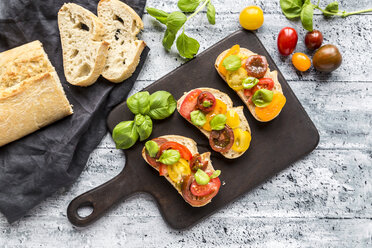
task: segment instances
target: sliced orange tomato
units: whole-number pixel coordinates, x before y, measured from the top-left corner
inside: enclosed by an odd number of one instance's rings
[[[230,49],[223,58],[218,66],[218,71],[224,76],[226,76],[227,72],[226,68],[222,65],[225,58],[233,54],[237,55],[240,51],[240,45],[237,44],[230,48]]]
[[[262,121],[269,121],[276,117],[284,106],[286,102],[286,98],[283,94],[279,92],[275,92],[273,96],[273,100],[272,101],[268,106],[264,107],[255,107],[255,112],[258,118]]]
[[[249,148],[251,140],[251,134],[247,131],[245,131],[239,128],[236,128],[233,130],[234,134],[234,143],[231,149],[237,152],[243,152],[247,150]]]
[[[167,168],[168,174],[171,180],[176,183],[180,182],[184,176],[187,176],[191,174],[191,172],[189,164],[185,159],[180,158],[179,161],[174,164],[168,165]]]
[[[214,109],[206,115],[206,122],[202,127],[203,129],[207,131],[211,131],[212,130],[210,125],[210,121],[212,120],[215,115],[220,114],[225,114],[227,110],[227,106],[225,103],[218,99],[216,99],[216,104]]]
[[[240,119],[238,113],[234,110],[230,109],[232,110],[227,111],[226,116],[226,124],[233,129],[239,127],[240,123]]]

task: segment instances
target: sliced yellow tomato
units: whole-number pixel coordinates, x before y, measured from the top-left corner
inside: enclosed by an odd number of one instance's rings
[[[286,98],[283,94],[279,92],[275,92],[273,96],[273,100],[272,101],[268,106],[264,107],[255,107],[255,111],[258,118],[262,121],[269,121],[276,117],[284,106],[286,102]]]
[[[207,131],[211,131],[212,130],[210,125],[210,121],[212,120],[215,115],[220,114],[226,114],[227,109],[227,105],[225,103],[218,99],[216,99],[216,104],[213,110],[207,114],[206,115],[206,122],[202,127],[203,129]]]
[[[186,159],[181,158],[180,159],[177,163],[169,165],[167,165],[167,169],[169,177],[170,177],[173,182],[177,183],[181,181],[183,177],[191,174],[191,170],[189,164]]]
[[[218,71],[224,76],[226,76],[227,71],[225,67],[224,68],[223,63],[224,59],[230,55],[234,54],[238,54],[240,51],[240,46],[237,44],[230,48],[230,49],[223,58],[218,66]]]
[[[228,71],[226,75],[226,80],[229,86],[233,89],[237,91],[243,89],[242,82],[244,79],[248,77],[247,71],[246,71],[244,67],[240,67],[238,70],[234,71]]]
[[[238,113],[234,110],[229,110],[228,112],[227,110],[226,117],[226,124],[233,129],[239,127],[240,123],[240,119]]]
[[[247,131],[245,131],[239,128],[235,128],[233,131],[234,135],[234,143],[231,149],[232,149],[237,152],[243,152],[247,150],[249,148],[251,140],[251,134]]]

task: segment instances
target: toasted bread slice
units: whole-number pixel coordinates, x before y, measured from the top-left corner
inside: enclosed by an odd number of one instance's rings
[[[105,64],[109,44],[105,41],[103,37],[105,33],[104,26],[100,19],[92,13],[79,5],[72,3],[67,3],[62,6],[58,13],[58,24],[59,28],[63,53],[63,61],[66,80],[73,85],[82,86],[88,86],[96,82],[97,79],[102,72]]]
[[[251,133],[250,127],[248,122],[244,114],[243,110],[243,106],[233,107],[233,103],[229,96],[226,94],[218,90],[211,88],[197,88],[203,91],[207,91],[213,94],[215,98],[220,100],[226,104],[228,110],[232,109],[236,111],[240,118],[240,124],[239,128],[240,128],[247,131]],[[239,153],[231,149],[230,150],[224,153],[220,153],[224,156],[229,159],[232,159],[237,158],[244,154],[244,152]],[[192,90],[191,91],[184,93],[184,94],[177,102],[177,108],[178,112],[180,112],[180,108],[185,98]],[[200,127],[196,127],[209,139],[210,135],[210,132],[205,130]],[[188,120],[190,123],[192,122]]]
[[[98,15],[105,27],[105,32],[104,39],[110,43],[105,66],[102,73],[102,76],[111,82],[118,83],[123,81],[131,76],[139,63],[141,54],[146,45],[143,40],[138,40],[136,36],[142,30],[144,26],[141,19],[134,10],[124,3],[118,0],[101,0],[98,5],[97,11]]]
[[[198,152],[197,148],[196,144],[197,145],[195,141],[189,138],[183,136],[175,135],[164,135],[157,138],[164,138],[169,141],[173,141],[183,145],[187,147],[192,154],[193,155],[197,154]],[[200,155],[203,161],[207,160],[208,162],[208,166],[206,170],[207,172],[211,172],[213,173],[215,171],[212,165],[210,158],[210,152],[207,152]],[[172,181],[168,174],[164,175],[164,176],[168,181],[178,192],[181,196],[183,196],[180,188],[176,186],[175,182]],[[142,151],[142,156],[146,162],[150,165],[151,165],[147,160],[145,150],[145,146]],[[189,203],[191,206],[196,207],[201,207],[207,205],[211,200],[208,201],[204,203],[206,204],[198,205],[193,205]],[[160,171],[158,169],[152,166],[151,167],[153,168],[158,171]]]
[[[255,106],[252,102],[251,104],[248,100],[248,97],[244,95],[244,90],[238,90],[240,91],[236,91],[236,92],[248,108],[251,113],[254,117],[257,120],[261,122],[267,122],[267,121],[263,121],[258,118],[255,111]],[[268,68],[266,73],[264,77],[267,78],[271,78],[274,82],[274,86],[273,91],[275,92],[279,92],[283,94],[282,88],[280,83],[279,83],[277,75],[277,71],[272,71]],[[220,76],[224,79],[227,84],[227,81],[224,75],[222,75],[218,69],[218,66],[229,50],[229,49],[221,53],[217,58],[215,62],[215,67]],[[240,53],[248,57],[252,55],[256,55],[257,54],[245,48],[240,48]],[[276,116],[269,120],[268,121],[270,121],[275,118],[281,113],[279,112]]]

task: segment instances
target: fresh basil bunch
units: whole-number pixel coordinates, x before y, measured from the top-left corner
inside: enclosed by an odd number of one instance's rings
[[[166,91],[157,91],[150,95],[146,90],[142,92],[138,92],[127,99],[127,106],[135,116],[134,121],[125,121],[121,122],[114,128],[112,136],[118,149],[127,149],[134,145],[138,138],[142,141],[146,139],[151,135],[153,127],[152,119],[160,120],[168,117],[175,111],[177,103],[172,95]]]
[[[198,52],[200,45],[198,41],[193,38],[186,35],[184,23],[189,20],[199,12],[207,5],[207,18],[210,24],[215,24],[215,8],[211,1],[212,0],[179,0],[177,5],[180,10],[186,13],[194,12],[188,17],[183,13],[179,11],[175,11],[170,13],[165,12],[165,11],[153,8],[146,8],[147,12],[156,19],[167,27],[163,38],[162,43],[165,49],[169,51],[176,39],[176,46],[178,50],[180,55],[186,58],[193,58]],[[176,38],[177,32],[183,27],[182,33]],[[196,8],[201,4],[199,3],[203,3],[198,9]]]
[[[369,9],[352,12],[340,11],[339,8],[339,2],[335,1],[328,4],[324,10],[319,6],[320,0],[318,2],[316,5],[312,4],[310,0],[280,0],[280,5],[283,13],[287,18],[292,19],[300,17],[302,24],[305,29],[309,31],[313,31],[313,14],[315,9],[320,10],[325,17],[336,16],[345,17],[366,12],[371,12],[372,9]]]

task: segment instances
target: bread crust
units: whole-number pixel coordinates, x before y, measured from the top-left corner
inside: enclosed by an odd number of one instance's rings
[[[244,114],[243,110],[243,106],[233,107],[233,103],[230,97],[226,94],[218,90],[211,88],[196,88],[189,91],[190,92],[185,92],[183,96],[177,101],[177,109],[180,114],[180,108],[187,95],[192,91],[196,89],[200,89],[202,91],[207,91],[211,93],[215,96],[215,98],[220,100],[224,102],[227,106],[227,110],[231,109],[236,111],[240,118],[240,124],[239,128],[248,131],[252,136],[249,124]],[[240,153],[236,152],[231,149],[225,153],[221,153],[223,156],[229,159],[233,159],[237,158],[241,156],[245,153],[245,151]],[[197,128],[209,139],[210,135],[210,132],[203,129],[203,128],[193,125]],[[192,124],[192,122],[188,120],[187,121]]]
[[[255,106],[254,104],[249,102],[247,97],[244,94],[244,90],[238,90],[240,91],[235,91],[242,100],[256,120],[262,122],[268,122],[274,119],[279,115],[281,111],[275,116],[272,119],[265,121],[260,120],[257,116],[255,110]],[[272,71],[271,72],[269,68],[264,76],[264,77],[273,79],[274,83],[274,86],[273,91],[275,92],[279,92],[283,94],[282,88],[280,83],[279,83],[277,75],[277,71]],[[220,73],[219,69],[218,71],[218,66],[229,50],[228,48],[227,50],[223,51],[217,58],[215,62],[215,68],[223,80],[227,83],[226,77]],[[256,55],[257,54],[245,48],[240,48],[240,53],[248,57],[252,55]]]
[[[189,138],[183,136],[175,135],[164,135],[157,138],[163,138],[169,140],[167,141],[172,141],[177,142],[184,145],[189,149],[193,156],[197,153],[198,153],[197,146],[196,142],[193,140]],[[208,161],[208,166],[206,170],[206,171],[214,173],[213,172],[215,171],[211,162],[210,156],[210,152],[206,152],[206,153],[201,154],[202,159]],[[183,197],[182,192],[170,178],[167,173],[167,175],[163,175],[171,185],[176,189],[179,194]],[[142,151],[142,156],[145,161],[153,168],[157,171],[159,171],[158,169],[153,167],[147,160],[146,156],[145,147],[144,147]],[[201,207],[206,205],[212,201],[210,200],[205,203],[206,204],[200,205],[193,205],[186,201],[188,203],[192,206],[195,207]]]

